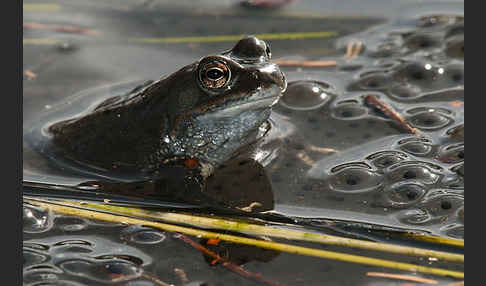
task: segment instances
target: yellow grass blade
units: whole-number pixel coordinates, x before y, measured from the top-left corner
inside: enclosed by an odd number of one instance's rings
[[[141,43],[191,43],[214,42],[234,42],[242,39],[245,35],[240,34],[238,35],[223,35],[192,37],[171,37],[149,38],[134,38],[130,41]],[[323,32],[310,32],[288,33],[273,33],[259,34],[253,35],[262,40],[291,40],[298,39],[321,38],[333,37],[338,35],[338,32],[328,31]]]
[[[260,240],[232,235],[218,233],[174,225],[130,217],[121,216],[92,210],[82,209],[78,207],[61,205],[29,199],[24,199],[25,202],[45,208],[55,212],[88,218],[120,223],[142,225],[173,232],[177,232],[204,238],[215,238],[234,243],[245,244],[267,249],[297,254],[344,261],[368,265],[376,266],[423,273],[460,278],[464,278],[464,273],[460,272],[411,264],[367,257],[322,250],[315,249],[268,241]]]

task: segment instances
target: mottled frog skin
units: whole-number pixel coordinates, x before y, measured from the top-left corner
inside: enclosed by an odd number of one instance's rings
[[[271,112],[271,107],[276,104],[287,84],[284,76],[276,64],[270,62],[271,55],[269,47],[265,42],[250,36],[239,41],[234,48],[221,54],[208,56],[179,70],[171,75],[139,88],[128,94],[109,98],[100,104],[87,114],[53,123],[44,128],[52,146],[64,157],[79,164],[103,171],[115,170],[140,174],[146,177],[156,176],[162,165],[185,158],[192,158],[204,169],[205,175],[209,175],[213,169],[232,157],[240,148],[253,142],[261,135],[261,126],[265,126]]]

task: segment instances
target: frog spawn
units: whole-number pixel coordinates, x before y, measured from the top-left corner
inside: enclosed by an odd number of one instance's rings
[[[49,214],[49,228],[44,228],[43,233],[50,234],[46,237],[38,236],[39,232],[32,232],[32,226],[24,224],[24,235],[25,239],[23,245],[23,281],[25,285],[45,285],[49,284],[64,285],[88,285],[104,283],[119,283],[129,281],[151,281],[141,277],[142,266],[151,263],[151,259],[143,252],[129,245],[119,247],[120,243],[105,239],[98,235],[94,236],[89,233],[119,233],[122,226],[120,239],[126,241],[130,244],[153,244],[163,242],[164,235],[157,230],[146,228],[125,227],[119,224],[111,224],[68,216],[50,213],[41,208],[24,205],[24,213],[33,213],[37,217],[41,214]]]
[[[362,42],[365,48],[354,64],[350,61],[343,63],[342,67],[354,67],[336,69],[338,76],[329,73],[331,80],[324,82],[312,74],[312,80],[289,81],[289,87],[275,111],[294,124],[297,132],[287,139],[288,145],[301,146],[297,151],[308,156],[288,156],[289,160],[275,160],[269,167],[279,170],[270,176],[276,188],[284,188],[284,182],[292,184],[295,205],[386,215],[399,225],[423,229],[441,235],[463,238],[464,232],[464,102],[464,56],[463,17],[452,15],[437,16],[431,15],[401,22],[391,29],[389,24],[351,37]],[[370,94],[376,95],[402,115],[406,123],[418,131],[416,136],[408,135],[391,119],[381,111],[365,105],[363,98]],[[334,96],[323,104],[316,100],[318,96],[311,97],[313,86],[317,85],[326,87],[343,86],[331,89]],[[334,149],[330,154],[314,154],[310,151],[316,147]],[[352,148],[360,144],[377,145],[361,152]],[[332,79],[340,76],[354,79],[343,82]],[[281,194],[277,201],[291,200]],[[350,40],[342,38],[341,47]],[[354,141],[354,145],[347,145],[346,141]],[[294,74],[286,72],[290,80]],[[307,118],[307,127],[302,123]],[[372,143],[380,140],[385,143]]]

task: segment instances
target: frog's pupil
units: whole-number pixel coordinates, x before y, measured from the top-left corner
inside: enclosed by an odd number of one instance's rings
[[[217,80],[220,79],[224,75],[222,71],[221,70],[216,68],[211,68],[213,69],[209,69],[206,73],[206,75],[209,79],[213,80]]]

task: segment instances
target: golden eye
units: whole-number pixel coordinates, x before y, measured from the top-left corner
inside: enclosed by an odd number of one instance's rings
[[[214,61],[204,65],[200,70],[199,74],[199,78],[204,87],[211,89],[215,89],[223,87],[230,79],[231,74],[229,69],[225,63],[221,61]]]

